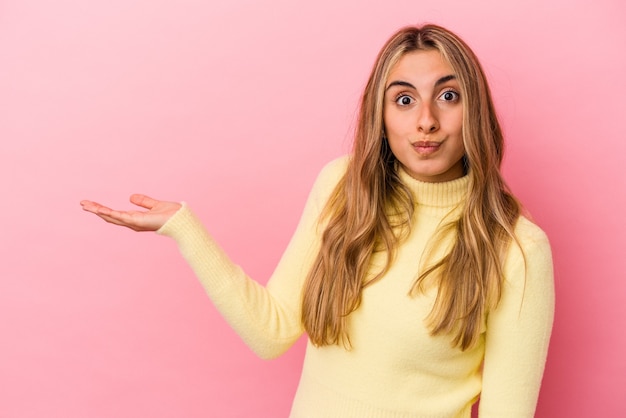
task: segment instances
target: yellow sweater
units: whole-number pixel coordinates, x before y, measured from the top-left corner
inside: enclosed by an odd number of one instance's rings
[[[308,343],[302,374],[290,418],[435,418],[470,417],[471,406],[480,395],[480,418],[533,417],[544,367],[553,319],[554,295],[551,253],[547,238],[539,228],[525,218],[520,219],[515,229],[526,257],[526,270],[519,247],[512,245],[504,265],[505,279],[502,298],[497,308],[486,315],[480,344],[465,351],[451,347],[449,336],[430,336],[423,320],[433,306],[436,288],[411,297],[408,293],[417,276],[420,257],[441,220],[464,200],[468,184],[467,177],[440,184],[419,182],[401,171],[401,178],[414,194],[416,207],[410,235],[401,243],[394,264],[380,281],[364,289],[361,306],[349,316],[349,333],[352,344],[351,351],[339,346],[315,347]],[[265,287],[247,277],[240,267],[233,264],[185,204],[158,232],[173,238],[216,306],[245,342],[262,358],[277,357],[290,347],[304,332],[301,322],[301,288],[319,247],[320,233],[316,223],[320,212],[334,187],[345,171],[348,159],[342,158],[329,163],[320,173],[307,202],[300,223],[277,268]],[[374,257],[371,264],[376,265],[381,259]]]

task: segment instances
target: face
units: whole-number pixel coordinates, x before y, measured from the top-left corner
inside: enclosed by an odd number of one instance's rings
[[[404,169],[415,179],[427,182],[440,182],[452,180],[464,176],[462,157],[465,153],[462,137],[463,104],[458,81],[451,67],[436,50],[413,51],[404,55],[392,69],[386,84],[383,115],[386,135],[391,150]]]

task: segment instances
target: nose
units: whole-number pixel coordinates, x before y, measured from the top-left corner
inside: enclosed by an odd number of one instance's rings
[[[439,123],[435,113],[432,108],[431,103],[424,102],[420,107],[420,112],[418,118],[417,124],[417,128],[420,133],[428,134],[434,132],[439,129]]]

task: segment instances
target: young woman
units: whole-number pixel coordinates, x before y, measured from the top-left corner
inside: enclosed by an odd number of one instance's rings
[[[87,200],[82,207],[111,223],[142,231],[153,231],[174,238],[216,306],[242,338],[260,357],[276,357],[289,348],[305,331],[309,338],[301,380],[292,408],[291,417],[356,418],[470,417],[472,404],[480,397],[480,418],[533,417],[552,327],[554,300],[551,254],[546,235],[520,213],[520,206],[501,178],[503,139],[485,77],[476,56],[460,38],[435,24],[401,29],[382,48],[363,94],[352,155],[329,163],[318,176],[292,240],[266,287],[260,286],[229,260],[185,204],[155,200],[144,195],[133,195],[130,201],[148,211],[117,211]]]

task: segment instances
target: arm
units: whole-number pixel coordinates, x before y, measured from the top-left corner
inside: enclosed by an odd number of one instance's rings
[[[171,237],[176,241],[183,256],[187,261],[217,308],[250,348],[263,358],[272,358],[281,354],[291,346],[303,332],[301,321],[301,288],[319,248],[319,232],[317,222],[322,208],[343,172],[345,164],[341,160],[329,164],[319,175],[307,201],[301,220],[287,248],[266,287],[261,286],[246,275],[241,268],[233,263],[205,229],[201,223],[186,205],[170,202],[161,202],[137,194],[130,201],[150,210],[146,212],[127,212],[115,211],[98,204],[86,201],[82,202],[84,209],[97,214],[108,222],[138,230],[156,230],[160,234]],[[155,214],[159,211],[167,213]]]
[[[516,231],[524,252],[524,256],[513,242],[504,266],[505,279],[500,304],[488,315],[485,348],[485,355],[483,373],[483,387],[480,400],[479,418],[524,417],[533,417],[535,410],[546,359],[554,314],[554,290],[552,261],[549,243],[544,233],[537,227],[524,218],[521,218]]]

